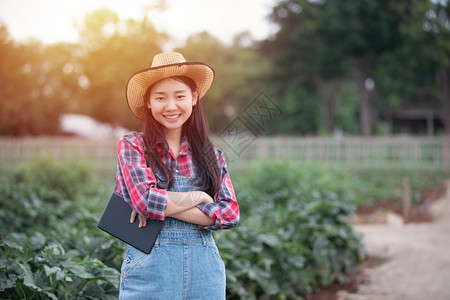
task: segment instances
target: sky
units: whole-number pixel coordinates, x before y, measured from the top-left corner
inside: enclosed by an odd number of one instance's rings
[[[267,18],[277,0],[166,0],[167,10],[148,9],[148,16],[158,30],[167,32],[172,39],[173,46],[182,46],[185,40],[190,34],[207,31],[225,43],[231,43],[234,34],[248,30],[256,40],[264,39],[275,30]],[[66,42],[76,42],[78,38],[78,31],[75,24],[82,24],[85,15],[99,8],[106,7],[116,12],[121,19],[134,18],[141,21],[147,8],[159,0],[0,0],[0,24],[6,25],[10,34],[14,40],[25,42],[31,38],[37,39],[44,43],[49,44],[61,41]]]

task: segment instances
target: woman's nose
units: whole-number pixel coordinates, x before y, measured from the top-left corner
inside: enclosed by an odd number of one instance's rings
[[[168,99],[166,106],[166,110],[173,110],[177,108],[175,99]]]

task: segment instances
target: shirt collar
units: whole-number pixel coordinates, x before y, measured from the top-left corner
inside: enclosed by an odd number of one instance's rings
[[[190,150],[190,146],[188,140],[186,136],[183,136],[181,140],[181,145],[179,155],[186,155]]]

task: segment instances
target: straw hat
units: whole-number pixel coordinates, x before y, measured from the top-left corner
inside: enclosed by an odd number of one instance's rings
[[[175,76],[184,76],[192,78],[195,82],[199,90],[199,98],[202,98],[213,82],[214,76],[214,70],[206,64],[198,62],[187,62],[181,53],[173,52],[168,52],[155,55],[152,62],[151,67],[137,72],[129,79],[126,89],[126,96],[128,104],[132,112],[137,118],[142,120],[144,119],[145,105],[146,105],[144,97],[147,90],[153,84],[162,79]]]

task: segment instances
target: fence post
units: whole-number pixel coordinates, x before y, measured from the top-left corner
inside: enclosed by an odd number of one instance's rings
[[[404,186],[402,205],[402,214],[404,223],[406,223],[408,221],[410,213],[410,194],[411,196],[410,190],[409,177],[407,176],[406,175],[403,179],[403,188]]]

